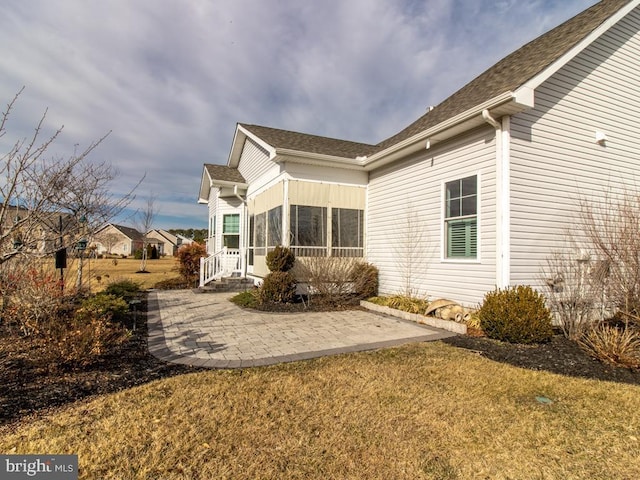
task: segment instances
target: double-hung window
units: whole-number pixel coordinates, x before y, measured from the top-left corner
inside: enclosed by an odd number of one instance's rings
[[[477,177],[475,175],[445,183],[445,213],[444,217],[445,227],[445,257],[452,259],[477,259],[477,246],[478,242],[477,227],[478,198]]]
[[[223,217],[223,246],[234,249],[238,249],[239,247],[240,218],[239,214],[224,214]]]

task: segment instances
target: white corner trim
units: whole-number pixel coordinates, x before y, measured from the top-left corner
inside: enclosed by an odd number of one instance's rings
[[[496,274],[497,274],[496,281],[498,288],[505,288],[510,286],[510,265],[511,251],[510,232],[511,206],[510,183],[511,177],[510,173],[511,125],[509,116],[502,117],[502,124],[500,133],[500,152],[497,167],[498,171],[497,180],[497,199],[496,203],[497,207],[496,218],[497,229]]]

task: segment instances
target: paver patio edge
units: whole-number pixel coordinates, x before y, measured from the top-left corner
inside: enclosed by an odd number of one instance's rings
[[[248,358],[237,359],[229,359],[202,358],[188,353],[179,353],[172,349],[165,338],[159,299],[157,292],[150,291],[148,295],[148,310],[147,314],[148,330],[148,347],[151,354],[164,361],[186,365],[216,369],[231,369],[267,366],[282,363],[306,360],[325,356],[367,351],[397,346],[409,343],[438,340],[456,335],[454,333],[430,327],[424,329],[426,334],[373,342],[367,342],[333,348],[321,349],[269,356],[268,355],[256,358],[248,354]],[[371,315],[376,315],[384,318],[384,315],[372,312]],[[414,324],[405,320],[393,319],[397,321]]]

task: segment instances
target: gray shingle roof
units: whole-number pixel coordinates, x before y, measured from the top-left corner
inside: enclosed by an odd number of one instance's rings
[[[253,133],[261,139],[275,148],[286,149],[349,158],[354,158],[357,156],[367,155],[375,151],[376,147],[372,145],[301,133],[261,126],[245,124],[239,124],[244,128]]]
[[[455,116],[496,96],[516,89],[540,73],[581,41],[600,25],[631,0],[603,0],[564,23],[523,46],[497,63],[400,132],[377,145],[382,150]]]
[[[205,164],[205,168],[212,179],[215,180],[233,183],[246,184],[246,180],[244,178],[236,168],[232,168],[227,166],[210,164]]]
[[[121,225],[115,224],[111,224],[111,225],[129,238],[133,240],[142,240],[143,236],[139,231],[133,228]]]
[[[562,24],[523,46],[498,62],[424,115],[398,133],[375,145],[359,143],[261,126],[240,124],[245,128],[275,148],[281,148],[313,153],[349,158],[372,155],[396,144],[504,93],[512,92],[539,74],[569,51],[631,0],[603,0]]]

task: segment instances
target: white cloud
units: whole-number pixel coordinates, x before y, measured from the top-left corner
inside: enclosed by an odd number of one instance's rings
[[[75,144],[85,145],[109,131],[114,131],[91,157],[113,162],[123,174],[115,190],[125,190],[146,172],[147,178],[139,193],[155,192],[162,215],[169,217],[161,227],[206,225],[204,208],[195,204],[203,162],[225,163],[236,122],[245,122],[374,143],[396,132],[512,50],[592,4],[596,0],[525,0],[431,1],[331,0],[320,2],[240,0],[136,0],[58,0],[6,0],[0,22],[0,101],[7,102],[23,84],[27,87],[12,119],[12,127],[21,136],[32,130],[45,107],[49,107],[47,126],[51,130],[65,124],[64,132],[52,153],[70,154]]]

